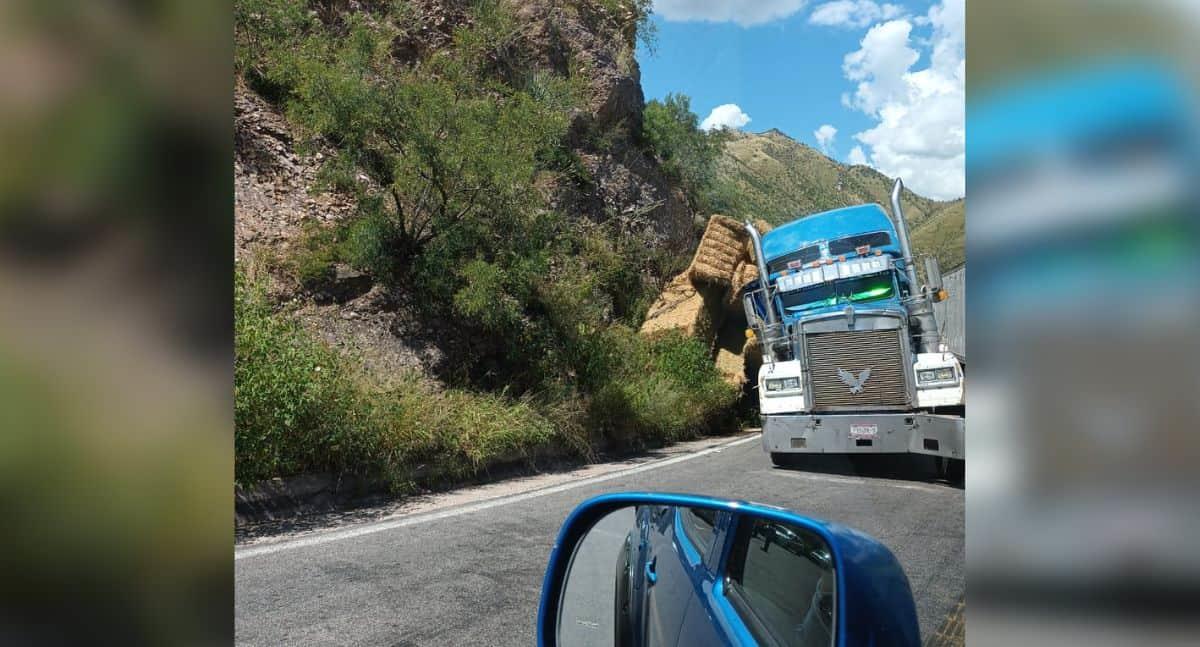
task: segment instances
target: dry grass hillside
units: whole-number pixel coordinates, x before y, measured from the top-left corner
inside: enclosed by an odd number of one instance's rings
[[[857,204],[874,202],[888,207],[893,179],[865,166],[843,164],[829,158],[816,149],[796,141],[775,129],[760,133],[735,133],[726,144],[718,164],[716,193],[728,213],[739,218],[761,218],[773,224],[783,223],[802,215]],[[925,198],[905,189],[902,198],[902,205],[909,222],[916,252],[936,254],[944,271],[964,264],[965,203],[963,199],[945,202]]]

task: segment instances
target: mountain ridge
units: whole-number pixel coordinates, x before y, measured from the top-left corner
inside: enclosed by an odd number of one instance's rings
[[[805,215],[857,204],[878,203],[890,213],[890,193],[895,180],[868,166],[844,164],[830,158],[818,150],[793,138],[776,127],[757,133],[731,131],[718,160],[714,182],[715,207],[729,215],[740,218],[762,219],[775,226]],[[905,187],[901,199],[916,255],[936,255],[943,270],[948,271],[965,264],[965,198],[943,201],[924,197]]]

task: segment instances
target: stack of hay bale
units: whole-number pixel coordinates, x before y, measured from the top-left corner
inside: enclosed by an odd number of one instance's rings
[[[669,282],[658,299],[649,310],[640,332],[647,335],[666,330],[679,330],[708,344],[715,352],[716,365],[730,385],[741,386],[756,373],[761,357],[747,366],[747,357],[754,358],[757,345],[754,339],[745,337],[746,324],[739,292],[758,276],[748,235],[737,220],[714,214],[709,221],[694,257],[687,270]],[[763,232],[770,227],[761,221],[754,224]]]

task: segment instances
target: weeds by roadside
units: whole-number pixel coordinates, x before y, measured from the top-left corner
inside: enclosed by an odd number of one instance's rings
[[[469,478],[495,464],[551,456],[587,457],[595,447],[623,449],[693,437],[725,421],[736,394],[716,376],[702,344],[677,334],[647,341],[623,326],[615,326],[599,340],[607,352],[596,351],[595,396],[571,391],[518,397],[439,387],[413,375],[382,389],[363,381],[354,358],[345,356],[308,334],[288,312],[273,309],[262,286],[239,269],[235,281],[236,351],[235,390],[236,479],[244,484],[273,477],[315,472],[353,473],[386,483],[396,491],[409,487],[417,467],[449,479]]]

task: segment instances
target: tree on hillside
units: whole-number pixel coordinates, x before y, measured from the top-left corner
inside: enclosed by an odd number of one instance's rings
[[[709,211],[713,206],[713,196],[712,192],[717,160],[728,134],[720,130],[707,132],[700,129],[698,116],[690,110],[690,98],[682,94],[668,94],[663,101],[652,100],[646,104],[644,112],[642,138],[646,147],[661,160],[663,169],[682,183],[690,199],[699,211]]]
[[[289,41],[273,41],[254,66],[286,92],[287,112],[315,140],[330,142],[339,152],[323,169],[326,182],[356,195],[363,216],[353,237],[360,263],[385,280],[407,270],[432,244],[451,244],[460,249],[496,249],[493,233],[501,232],[514,241],[528,240],[540,211],[532,187],[535,175],[562,141],[573,96],[567,80],[543,75],[523,76],[512,68],[522,65],[511,44],[513,29],[507,14],[493,11],[477,13],[474,24],[455,33],[458,56],[437,55],[417,66],[400,65],[392,56],[392,43],[408,26],[365,13],[343,14],[337,31],[314,23]],[[522,77],[519,87],[500,81],[496,77]]]

